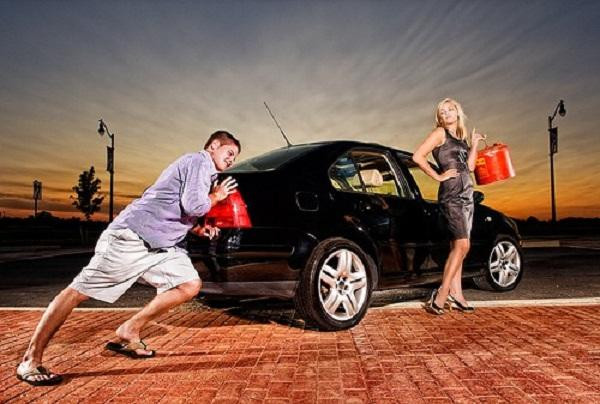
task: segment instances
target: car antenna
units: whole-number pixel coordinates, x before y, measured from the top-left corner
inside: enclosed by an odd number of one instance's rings
[[[293,146],[292,145],[289,140],[285,134],[283,130],[277,121],[266,102],[265,100],[264,104],[268,112],[275,123],[279,129],[287,144],[287,147]]]

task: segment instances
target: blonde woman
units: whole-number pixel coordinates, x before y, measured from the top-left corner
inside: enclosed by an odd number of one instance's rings
[[[466,302],[463,295],[461,281],[463,261],[469,250],[474,207],[473,196],[473,187],[470,172],[474,170],[478,144],[485,136],[473,131],[471,135],[471,146],[467,144],[467,130],[465,124],[465,115],[460,103],[447,97],[438,104],[435,116],[435,128],[413,154],[413,160],[427,175],[440,182],[438,193],[439,205],[446,219],[451,238],[451,249],[444,267],[442,283],[439,289],[433,290],[425,307],[428,312],[438,315],[443,314],[446,304],[463,312],[471,312],[475,309]],[[430,152],[442,172],[438,174],[427,162],[427,156]]]

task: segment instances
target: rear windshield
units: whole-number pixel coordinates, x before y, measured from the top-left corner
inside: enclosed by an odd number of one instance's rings
[[[285,164],[298,157],[319,146],[318,144],[310,144],[306,145],[302,145],[282,148],[242,161],[225,171],[234,173],[237,172],[241,172],[262,171],[275,170],[281,167]]]

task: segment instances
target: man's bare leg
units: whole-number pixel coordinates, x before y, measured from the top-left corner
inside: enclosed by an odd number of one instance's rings
[[[130,342],[136,342],[140,341],[140,332],[146,324],[156,318],[170,309],[190,300],[199,293],[201,286],[201,280],[193,280],[179,285],[176,287],[157,295],[141,310],[116,329],[116,335],[121,341]],[[136,349],[136,354],[150,356],[153,352],[143,349]]]
[[[42,365],[43,355],[46,348],[50,340],[62,325],[74,308],[84,301],[89,299],[89,297],[68,286],[56,296],[46,309],[33,334],[28,347],[16,372],[21,376],[30,371]],[[46,380],[50,377],[42,375],[32,376],[32,380],[41,381]]]

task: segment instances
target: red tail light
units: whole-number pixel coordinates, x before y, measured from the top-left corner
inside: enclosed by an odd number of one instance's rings
[[[240,192],[237,190],[231,194],[224,200],[212,207],[205,217],[205,220],[207,224],[221,228],[251,228],[252,226],[245,202],[242,197]]]

